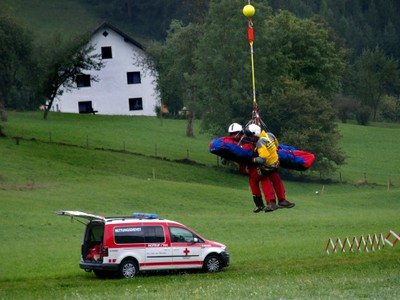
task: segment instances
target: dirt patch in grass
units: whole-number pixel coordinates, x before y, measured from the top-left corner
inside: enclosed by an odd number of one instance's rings
[[[4,184],[0,184],[0,190],[16,190],[21,191],[26,190],[30,190],[43,189],[48,187],[45,184],[30,182],[28,183],[14,183]]]

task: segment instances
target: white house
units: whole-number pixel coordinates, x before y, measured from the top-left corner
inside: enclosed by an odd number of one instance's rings
[[[68,91],[64,91],[63,95],[59,96],[53,104],[52,110],[60,112],[71,113],[96,113],[106,115],[137,115],[156,116],[155,107],[158,100],[158,94],[155,89],[154,76],[140,66],[135,65],[136,57],[142,57],[146,55],[142,45],[113,26],[107,23],[104,23],[95,30],[91,38],[90,43],[95,46],[95,51],[101,55],[104,66],[100,71],[90,70],[76,77],[76,87]],[[97,76],[98,82],[91,80],[93,76]]]

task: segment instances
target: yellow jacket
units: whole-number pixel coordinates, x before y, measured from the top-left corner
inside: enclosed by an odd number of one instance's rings
[[[271,132],[266,133],[263,129],[256,144],[256,151],[258,155],[254,160],[254,162],[263,165],[264,168],[269,169],[273,169],[279,167],[279,159],[278,155],[277,150],[279,143],[277,139]]]

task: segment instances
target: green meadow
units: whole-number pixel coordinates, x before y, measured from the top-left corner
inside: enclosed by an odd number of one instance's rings
[[[5,14],[14,16],[20,24],[34,33],[34,38],[40,41],[47,41],[55,34],[60,34],[65,40],[88,31],[92,31],[98,27],[102,21],[89,10],[80,3],[74,0],[64,0],[60,1],[48,0],[1,0],[0,7]]]
[[[398,156],[400,125],[376,124],[365,127],[352,124],[338,124],[342,135],[340,146],[348,156],[347,163],[334,174],[323,178],[315,171],[304,172],[297,181],[284,179],[288,200],[297,203],[294,208],[256,214],[252,213],[253,203],[246,177],[218,164],[217,157],[209,153],[208,146],[212,137],[199,133],[199,124],[195,122],[195,138],[185,137],[186,121],[143,117],[80,115],[51,113],[48,120],[43,120],[41,112],[10,112],[8,122],[0,124],[8,137],[0,138],[0,236],[3,244],[0,250],[0,299],[315,299],[400,299],[400,244],[374,251],[361,251],[327,254],[325,249],[329,239],[358,237],[381,233],[385,236],[391,230],[399,234],[400,190],[400,176]],[[144,273],[132,280],[100,279],[79,269],[80,245],[84,225],[53,213],[58,210],[79,210],[102,215],[128,215],[134,212],[157,213],[160,217],[180,221],[206,238],[226,244],[231,256],[231,265],[215,274],[196,272],[164,272]]]

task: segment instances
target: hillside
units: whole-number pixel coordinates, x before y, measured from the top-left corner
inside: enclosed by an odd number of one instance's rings
[[[36,35],[39,41],[45,41],[50,38],[55,34],[59,34],[65,38],[70,38],[88,31],[90,32],[97,28],[102,23],[109,20],[103,18],[86,4],[79,0],[64,0],[55,2],[52,0],[35,0],[31,1],[23,0],[1,0],[0,7],[5,13],[13,16],[18,20],[20,24],[27,28]],[[122,24],[119,24],[120,28],[131,36],[141,41],[141,38]]]
[[[272,213],[252,213],[253,205],[246,178],[216,164],[216,158],[208,152],[209,137],[196,132],[195,139],[184,136],[185,120],[164,120],[162,124],[157,118],[62,114],[53,113],[46,122],[40,112],[29,113],[11,113],[9,122],[2,124],[8,137],[0,139],[0,233],[2,240],[1,256],[5,257],[0,274],[0,299],[120,299],[128,297],[159,299],[315,299],[399,299],[398,279],[400,275],[398,249],[387,246],[383,249],[327,255],[325,249],[328,239],[349,237],[394,231],[399,233],[398,218],[400,177],[394,179],[389,190],[385,185],[367,184],[358,185],[284,181],[288,198],[297,204],[293,209],[281,209]],[[231,256],[231,265],[218,274],[206,274],[194,272],[165,272],[142,275],[132,280],[101,280],[79,268],[80,244],[83,228],[82,224],[54,215],[55,210],[83,210],[100,215],[128,215],[134,212],[157,213],[160,217],[182,222],[205,237],[226,244]],[[399,170],[392,157],[382,158],[400,146],[397,139],[399,128],[365,127],[345,123],[341,128],[343,139],[342,146],[350,156],[349,163],[355,173],[361,174],[366,170],[373,173]],[[187,156],[198,163],[188,165]],[[379,143],[380,147],[371,147],[371,142]]]
[[[69,36],[85,30],[91,30],[104,21],[108,21],[142,42],[151,39],[162,40],[166,35],[171,19],[180,19],[183,23],[194,22],[203,22],[210,0],[184,1],[155,0],[146,2],[139,1],[71,0],[63,0],[55,2],[50,0],[35,0],[31,1],[23,0],[2,0],[3,9],[16,16],[42,38],[57,31]],[[348,48],[353,49],[353,58],[359,56],[365,48],[373,49],[378,45],[388,56],[399,57],[399,39],[400,23],[398,18],[400,7],[399,2],[395,0],[379,0],[367,1],[361,0],[347,1],[327,0],[323,1],[317,0],[308,1],[296,0],[289,1],[275,0],[261,0],[251,2],[256,7],[258,3],[266,3],[272,7],[275,12],[281,9],[287,10],[302,18],[310,18],[317,16],[324,19],[344,42]]]
[[[55,34],[61,34],[63,37],[68,38],[84,32],[94,30],[102,21],[77,0],[66,0],[54,2],[53,0],[35,0],[31,1],[23,0],[2,0],[0,6],[5,13],[15,16],[20,23],[30,30],[41,40],[45,40]]]
[[[8,123],[3,123],[4,131],[9,137],[18,137],[28,140],[32,139],[46,143],[48,142],[115,151],[125,151],[129,153],[147,157],[147,158],[156,157],[166,161],[191,161],[200,168],[219,166],[217,156],[210,154],[208,147],[212,137],[200,133],[199,121],[195,123],[195,138],[189,138],[185,136],[186,121],[166,119],[161,122],[159,119],[151,117],[138,117],[100,116],[51,113],[48,121],[42,120],[41,112],[11,113]],[[400,174],[397,163],[397,152],[392,150],[400,147],[399,141],[392,138],[399,135],[400,127],[397,123],[386,127],[384,123],[377,123],[370,126],[361,126],[353,124],[338,124],[342,137],[339,144],[347,157],[345,165],[341,166],[335,174],[331,174],[327,179],[355,184],[365,183],[376,184],[386,186],[389,180],[396,187],[400,186]],[[211,179],[195,177],[191,180],[213,182],[225,182],[224,177]],[[313,172],[311,168],[311,171],[296,173],[306,177],[311,176],[319,180],[319,173]],[[370,147],[375,144],[386,145],[378,147]],[[100,122],[105,130],[99,130]],[[180,180],[190,180],[185,176]],[[172,171],[167,171],[170,177]]]

